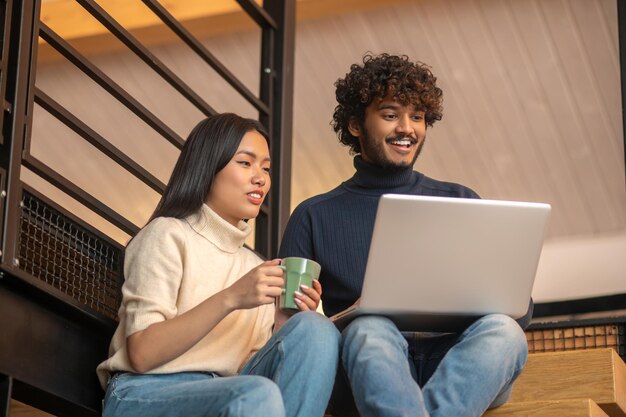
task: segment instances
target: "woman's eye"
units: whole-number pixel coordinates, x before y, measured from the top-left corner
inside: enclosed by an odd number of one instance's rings
[[[250,162],[246,161],[237,161],[237,163],[243,166],[249,167],[250,166]]]

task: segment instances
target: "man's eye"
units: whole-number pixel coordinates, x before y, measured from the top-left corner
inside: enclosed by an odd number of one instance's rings
[[[424,115],[416,115],[412,117],[414,118],[413,119],[417,121],[420,121],[424,119]]]
[[[263,167],[263,171],[269,174],[270,173],[270,169],[269,167],[265,167],[264,169]]]
[[[384,113],[383,118],[390,120],[397,118],[395,114],[385,114]]]

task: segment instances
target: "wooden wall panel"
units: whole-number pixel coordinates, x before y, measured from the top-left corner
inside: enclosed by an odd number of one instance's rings
[[[435,178],[467,184],[486,198],[551,202],[554,208],[548,238],[563,238],[619,233],[626,231],[626,198],[616,9],[615,0],[414,0],[381,7],[299,21],[296,48],[292,207],[307,197],[329,190],[352,174],[353,169],[348,149],[340,145],[329,124],[335,104],[333,83],[347,72],[351,63],[358,62],[366,51],[402,53],[430,64],[444,91],[444,119],[429,130],[427,144],[415,168]],[[124,113],[118,104],[63,60],[41,65],[36,85],[69,108],[83,113],[91,126],[108,139],[146,163],[154,174],[166,181],[176,156],[172,146],[162,141],[135,117]],[[203,116],[152,74],[150,69],[127,52],[97,56],[93,59],[110,75],[182,136]],[[235,111],[254,118],[254,109],[181,45],[152,46],[151,50],[219,111]],[[253,91],[258,90],[259,31],[243,31],[205,39],[204,43]],[[33,145],[51,163],[64,166],[70,176],[90,176],[85,165],[92,165],[97,175],[112,175],[116,170],[94,156],[87,163],[67,158],[66,146],[60,139],[67,132],[36,112]],[[156,201],[149,190],[132,189],[132,198],[117,186],[97,188],[100,195],[139,224],[146,219]]]

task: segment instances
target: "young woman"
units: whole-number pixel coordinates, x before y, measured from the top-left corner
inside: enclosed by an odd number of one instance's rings
[[[204,119],[190,133],[159,204],[150,221],[128,244],[125,254],[123,297],[119,315],[119,325],[112,339],[109,359],[98,366],[99,379],[106,389],[103,416],[221,416],[314,417],[323,415],[334,381],[338,358],[339,333],[327,319],[314,312],[320,300],[321,288],[318,282],[311,288],[304,287],[297,297],[302,312],[289,317],[273,306],[281,292],[282,274],[278,259],[264,261],[242,245],[252,229],[244,220],[255,218],[270,187],[268,136],[258,122],[231,114],[221,114]]]

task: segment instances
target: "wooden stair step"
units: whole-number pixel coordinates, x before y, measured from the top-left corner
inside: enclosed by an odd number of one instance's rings
[[[31,407],[15,400],[11,400],[9,417],[54,417],[52,415]]]
[[[514,402],[509,402],[500,407],[487,411],[482,417],[609,417],[593,400],[587,399],[577,399],[546,401],[532,401],[516,403]]]
[[[609,348],[547,353],[538,353],[529,355],[528,361],[525,369],[514,385],[509,402],[514,403],[541,401],[556,401],[574,399],[589,398],[599,405],[609,417],[626,417],[626,365],[613,349]]]

